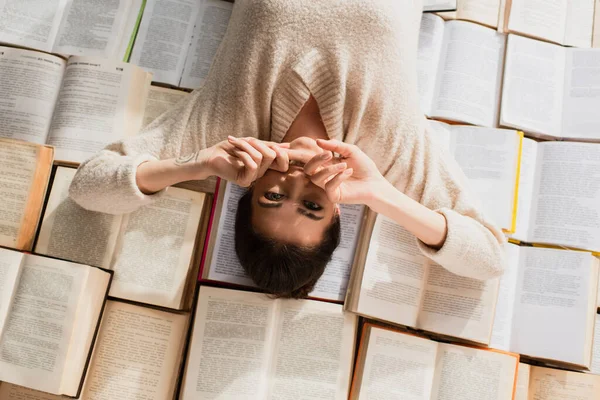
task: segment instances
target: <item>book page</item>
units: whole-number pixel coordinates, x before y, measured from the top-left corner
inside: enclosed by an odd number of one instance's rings
[[[451,153],[469,180],[471,190],[481,201],[483,210],[490,219],[500,227],[506,230],[512,230],[513,214],[521,138],[519,134],[515,131],[503,129],[492,129],[464,126],[452,126],[453,137],[451,148]]]
[[[514,311],[511,350],[524,355],[578,365],[586,365],[586,349],[589,349],[586,337],[590,310],[588,304],[590,296],[596,296],[596,292],[590,294],[589,283],[594,275],[591,266],[593,258],[590,253],[531,247],[520,249],[521,256]]]
[[[423,0],[423,11],[428,12],[444,10],[451,10],[456,8],[457,4],[457,0]]]
[[[70,0],[0,0],[0,42],[10,43],[26,47],[36,48],[47,52],[51,52],[60,21],[62,17],[64,8]]]
[[[529,238],[532,243],[547,243],[584,249],[599,250],[600,244],[600,145],[588,143],[560,142],[546,142],[538,144],[537,174],[535,184],[535,200],[532,207]]]
[[[18,286],[18,280],[21,274],[23,258],[25,254],[16,251],[0,248],[0,339],[1,337],[8,319],[8,312],[11,308],[13,298]]]
[[[520,264],[520,247],[511,243],[507,243],[504,245],[506,257],[506,262],[504,274],[500,278],[500,284],[494,317],[492,334],[489,346],[493,348],[506,351],[510,351],[512,332],[512,328],[516,297],[516,293]]]
[[[68,196],[69,187],[76,172],[73,168],[58,167],[55,174],[42,222],[35,251],[40,254],[98,267],[108,268],[110,263],[116,242],[122,218],[119,216],[90,211],[82,208]]]
[[[592,47],[595,48],[600,48],[600,0],[595,0],[594,12],[593,23]]]
[[[19,247],[19,241],[26,214],[28,201],[32,189],[35,184],[34,179],[37,165],[38,145],[18,141],[0,140],[0,245],[15,248]]]
[[[150,89],[147,100],[142,123],[142,127],[145,127],[184,98],[190,94],[184,91],[165,88],[157,86],[151,86]]]
[[[439,343],[438,348],[431,400],[512,400],[518,364],[518,356],[510,354],[461,346]]]
[[[350,313],[344,313],[341,305],[309,300],[282,300],[276,320],[276,333],[272,341],[273,355],[268,377],[269,391],[267,398],[280,400],[313,399],[331,399],[344,400],[348,398],[358,317]]]
[[[201,398],[236,399],[260,399],[266,396],[266,377],[270,346],[272,342],[277,302],[262,294],[201,286],[181,393],[181,400],[189,400]]]
[[[564,44],[568,46],[581,47],[588,48],[592,46],[592,39],[594,19],[594,10],[595,0],[568,0],[566,22]]]
[[[592,360],[590,370],[590,372],[596,374],[600,375],[600,314],[595,314],[595,321],[594,338]]]
[[[255,287],[254,283],[245,273],[236,256],[234,238],[235,216],[239,200],[247,190],[231,183],[224,184],[221,180],[219,190],[225,190],[223,201],[223,206],[218,223],[214,225],[211,233],[217,235],[211,261],[207,260],[207,265],[209,269],[208,279],[226,282],[241,285]],[[341,237],[340,244],[334,252],[330,261],[310,296],[334,300],[343,300],[347,287],[362,217],[363,207],[354,205],[340,205],[341,219]]]
[[[20,386],[4,382],[5,383],[0,383],[0,399],[5,400],[63,400],[66,398],[58,395],[54,395]]]
[[[130,57],[137,33],[137,29],[141,21],[144,9],[141,5],[145,5],[145,0],[131,0],[127,3],[129,4],[126,19],[124,22],[123,34],[117,48],[115,58],[128,62]]]
[[[233,3],[220,0],[204,0],[196,21],[193,33],[192,44],[187,56],[182,78],[179,86],[187,88],[196,89],[201,87],[209,71],[220,44],[225,34],[233,8]]]
[[[540,367],[532,366],[529,389],[529,399],[538,400],[590,400],[600,398],[600,376]]]
[[[71,0],[67,5],[60,25],[55,44],[52,51],[56,53],[75,55],[95,56],[115,59],[118,58],[117,49],[125,32],[125,28],[131,0],[116,0],[99,2],[94,0]]]
[[[106,400],[110,399],[131,400],[160,400],[173,398],[175,390],[178,370],[185,341],[188,314],[176,314],[114,301],[107,301],[105,310],[81,398],[88,400]]]
[[[87,278],[88,269],[83,266],[36,256],[26,255],[18,285],[0,343],[0,380],[60,395],[60,386],[75,320],[78,303],[84,282]]]
[[[492,29],[468,22],[458,21],[448,21],[446,25],[446,30],[439,64],[438,75],[431,117],[453,120],[488,127],[493,127],[497,126],[504,53],[506,37]]]
[[[19,139],[40,144],[45,144],[51,122],[54,108],[60,89],[66,62],[59,57],[32,51],[0,46],[0,90],[2,97],[0,104],[0,137]]]
[[[153,81],[178,86],[192,39],[193,28],[202,2],[191,0],[147,0],[145,6],[144,13],[130,59],[131,63],[138,65],[145,70],[153,73]]]
[[[418,249],[416,239],[412,234],[391,220],[379,214],[375,222],[365,263],[363,277],[360,287],[358,306],[356,312],[374,318],[414,327],[416,323],[421,301],[423,294],[427,260]]]
[[[500,7],[500,0],[458,0],[457,19],[466,20],[477,22],[494,28],[498,26]]]
[[[143,107],[146,97],[146,75],[135,65],[106,59],[83,57],[71,57],[68,62],[48,138],[48,144],[56,146],[56,159],[77,163],[83,161],[110,143],[137,133],[141,125]],[[128,131],[128,126],[138,126],[132,131]]]
[[[512,0],[508,28],[510,31],[518,32],[526,35],[544,39],[560,44],[564,44],[565,33],[567,24],[566,17],[568,10],[568,6],[574,0]]]
[[[591,49],[568,49],[566,53],[565,81],[564,92],[563,136],[568,138],[591,139],[600,140],[600,116],[597,111],[600,107],[600,51]]]
[[[517,211],[516,228],[514,233],[509,235],[510,238],[526,242],[529,235],[529,227],[531,216],[531,210],[534,199],[534,187],[536,172],[537,151],[538,147],[537,142],[529,138],[523,138],[522,143],[519,182]]]
[[[358,370],[354,373],[360,374],[360,387],[355,389],[359,394],[353,398],[359,399],[363,398],[417,400],[430,400],[435,364],[438,343],[427,339],[390,330],[371,326],[367,343],[362,343],[361,351],[366,351],[362,371]]]
[[[514,400],[527,400],[529,399],[528,395],[529,391],[530,371],[531,368],[529,364],[519,363],[516,387],[514,398]]]
[[[176,309],[180,308],[190,266],[193,258],[196,239],[204,206],[204,194],[178,188],[169,188],[166,194],[155,202],[125,216],[111,265],[111,269],[115,272],[110,292],[110,296]]]
[[[509,35],[506,56],[503,91],[501,109],[501,125],[508,126],[534,133],[557,136],[561,136],[561,131],[563,108],[562,99],[564,83],[565,50],[559,46],[514,35]]]
[[[460,276],[454,274],[437,264],[430,262],[427,275],[422,304],[418,315],[417,328],[488,345],[492,329],[494,311],[498,292],[499,280],[495,279],[484,281]]]
[[[418,78],[418,85],[421,108],[424,114],[430,115],[432,110],[434,93],[439,62],[444,34],[445,24],[443,19],[438,16],[432,14],[424,13],[421,20],[418,47],[418,64],[417,68]]]

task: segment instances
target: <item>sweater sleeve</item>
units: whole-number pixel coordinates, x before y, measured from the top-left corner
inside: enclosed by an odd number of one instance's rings
[[[409,158],[400,157],[406,161],[395,164],[393,169],[402,168],[397,175],[405,175],[400,181],[406,182],[406,187],[400,189],[406,194],[429,208],[442,214],[447,222],[447,234],[445,242],[440,249],[433,249],[418,239],[418,246],[424,255],[453,273],[463,276],[478,279],[489,279],[501,275],[505,268],[505,258],[503,245],[506,240],[501,230],[485,216],[477,197],[472,194],[466,176],[456,162],[428,131],[415,140],[411,150],[405,153]]]
[[[198,90],[169,111],[158,118],[135,136],[124,140],[112,143],[80,165],[69,189],[69,196],[84,209],[111,214],[122,214],[132,212],[144,205],[151,203],[165,191],[147,195],[141,192],[136,183],[136,171],[138,166],[145,161],[165,159],[177,157],[183,152],[190,154],[198,150],[201,145],[194,137],[193,133],[198,127],[191,119],[198,105]]]

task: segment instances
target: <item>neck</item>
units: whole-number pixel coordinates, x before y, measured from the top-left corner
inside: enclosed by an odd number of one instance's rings
[[[283,142],[290,142],[301,137],[308,137],[314,139],[329,139],[326,129],[322,121],[318,105],[312,94],[296,117],[283,139]]]

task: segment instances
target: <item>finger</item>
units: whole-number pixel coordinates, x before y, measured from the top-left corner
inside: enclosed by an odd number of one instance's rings
[[[308,163],[315,155],[315,152],[313,151],[302,149],[289,149],[288,151],[287,149],[289,160],[291,161],[295,161],[304,164]]]
[[[310,177],[311,181],[316,185],[323,188],[325,187],[326,183],[338,174],[344,171],[347,167],[346,163],[341,163],[339,164],[331,165],[323,168],[318,172]]]
[[[256,175],[258,170],[258,166],[249,154],[243,151],[239,150],[234,150],[236,157],[243,163],[243,167],[241,171],[238,171],[237,179],[236,183],[242,186],[247,187],[256,179]]]
[[[290,143],[288,142],[284,143],[276,143],[276,145],[280,147],[285,149],[289,149],[290,147]]]
[[[263,176],[266,171],[272,164],[276,158],[276,153],[267,143],[257,139],[251,138],[248,142],[250,145],[260,152],[262,156],[262,160],[257,174],[257,178]]]
[[[323,149],[331,151],[339,154],[344,157],[350,157],[356,150],[356,146],[342,142],[338,140],[329,140],[317,139],[317,145]]]
[[[247,141],[229,136],[228,141],[238,149],[242,150],[249,154],[257,165],[261,165],[262,161],[262,154],[249,143]]]
[[[319,169],[321,167],[332,159],[333,155],[330,151],[326,151],[317,155],[313,157],[305,164],[304,169],[305,173],[310,176],[317,172]]]
[[[272,147],[276,154],[275,160],[269,168],[282,172],[286,172],[289,168],[289,158],[286,150],[282,149],[276,145]]]
[[[344,171],[339,173],[325,184],[325,190],[329,198],[334,201],[338,202],[342,200],[343,198],[340,188],[340,185],[345,181],[352,176],[353,172],[353,168],[349,168]]]

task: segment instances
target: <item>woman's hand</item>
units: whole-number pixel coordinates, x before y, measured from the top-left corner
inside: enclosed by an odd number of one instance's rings
[[[313,157],[304,167],[305,172],[314,184],[324,189],[332,202],[352,204],[370,204],[375,194],[391,186],[381,174],[372,160],[361,150],[357,146],[344,143],[337,140],[323,140],[319,139],[317,143],[325,152]],[[338,153],[341,157],[334,159],[333,153]]]

